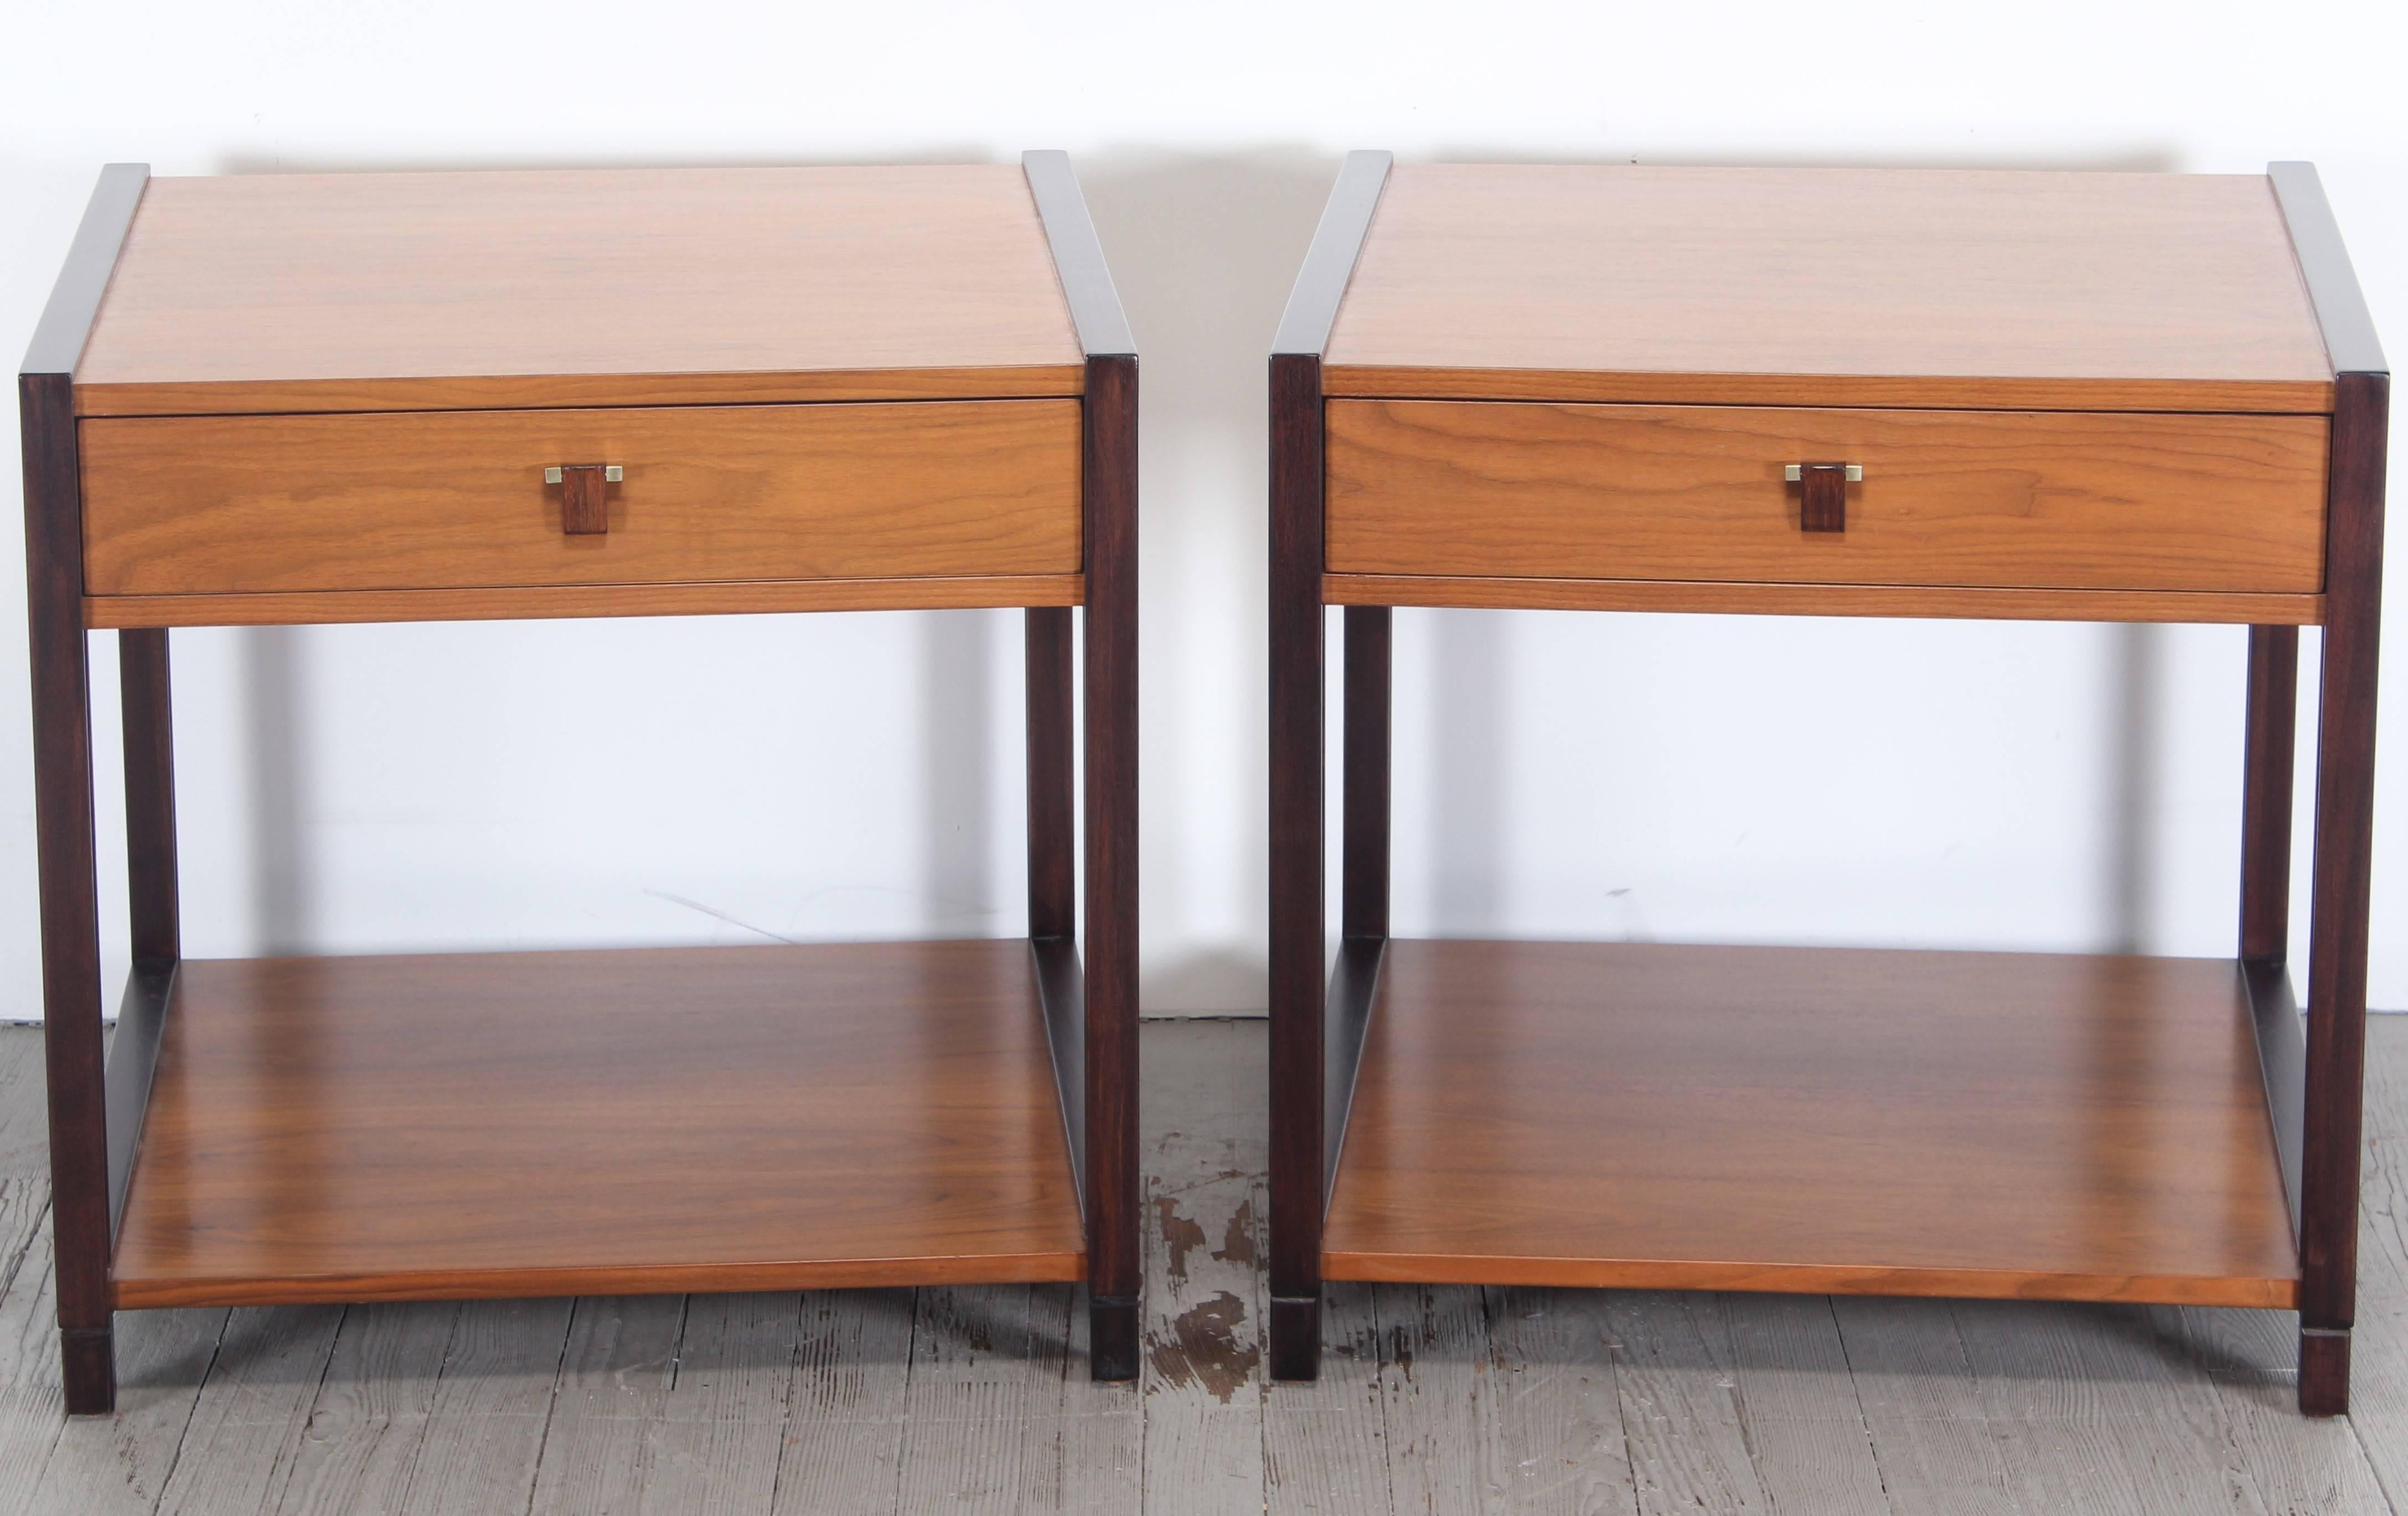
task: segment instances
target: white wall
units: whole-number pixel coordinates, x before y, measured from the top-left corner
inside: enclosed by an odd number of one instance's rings
[[[2408,353],[2408,116],[2397,73],[2408,35],[2400,6],[1714,4],[959,5],[323,3],[7,0],[0,62],[0,340],[28,335],[99,162],[140,158],[165,174],[441,166],[1004,159],[1031,145],[1074,152],[1144,353],[1144,985],[1150,1012],[1257,1010],[1264,946],[1263,369],[1275,316],[1342,150],[1383,145],[1411,158],[2052,166],[2256,172],[2270,156],[2318,160],[2382,327]],[[1398,630],[1398,925],[1535,933],[2228,952],[2235,907],[2243,635],[2239,630],[1400,613]],[[186,632],[176,639],[189,950],[195,954],[1009,931],[1020,916],[1016,617],[952,614]],[[0,1018],[38,1014],[21,592],[10,530],[0,599]],[[2408,591],[2396,575],[2375,887],[2374,1003],[2408,1009]],[[108,640],[97,642],[104,776],[116,763]],[[103,787],[105,888],[121,889],[113,784]]]

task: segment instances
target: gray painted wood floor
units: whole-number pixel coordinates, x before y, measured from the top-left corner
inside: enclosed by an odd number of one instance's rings
[[[135,1313],[120,1316],[121,1414],[70,1424],[60,1414],[51,1319],[38,1032],[0,1028],[0,1512],[1561,1512],[2022,1513],[2378,1512],[2408,1483],[2408,1017],[2374,1028],[2355,1417],[2310,1423],[2290,1408],[2291,1317],[2221,1310],[1388,1286],[1332,1288],[1325,1376],[1316,1384],[1267,1386],[1261,1375],[1264,1031],[1262,1022],[1156,1022],[1144,1029],[1150,1335],[1140,1386],[1089,1383],[1076,1292],[1061,1287]]]

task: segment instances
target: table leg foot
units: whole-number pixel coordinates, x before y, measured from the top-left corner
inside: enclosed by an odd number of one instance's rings
[[[107,1415],[115,1409],[116,1385],[114,1374],[112,1328],[105,1327],[62,1329],[61,1336],[64,1408],[70,1415]]]
[[[1306,1298],[1273,1298],[1269,1324],[1271,1378],[1285,1380],[1312,1380],[1317,1379],[1321,1347],[1320,1316],[1321,1302],[1317,1294]]]
[[[2348,1410],[2351,1336],[2349,1329],[2301,1328],[2300,1342],[2298,1398],[2301,1413],[2311,1416],[2334,1416],[2345,1414]]]
[[[1139,1371],[1140,1299],[1136,1296],[1092,1296],[1090,1302],[1090,1354],[1092,1378],[1098,1381],[1125,1381],[1136,1379]]]

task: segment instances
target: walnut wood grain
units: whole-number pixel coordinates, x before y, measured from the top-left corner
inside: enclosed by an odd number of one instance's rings
[[[255,594],[91,597],[83,600],[89,628],[337,624],[895,610],[1079,606],[1083,600],[1083,576],[1074,574],[924,578],[738,581],[681,584]]]
[[[113,1275],[120,1307],[705,1290],[755,1290],[1082,1277],[1081,1224],[1027,942],[1002,941],[186,962],[178,973]]]
[[[1323,576],[1324,599],[1334,605],[1938,618],[2308,626],[2321,624],[2326,600],[2319,595],[2269,595],[1789,584],[1333,574]]]
[[[1501,404],[1485,402],[1328,401],[1328,570],[1340,573],[1770,582],[2306,594],[2322,588],[2327,421],[2319,417]],[[1784,466],[1802,460],[1862,464],[1863,482],[1847,485],[1845,531],[1802,532],[1799,485],[1784,483]]]
[[[1526,1284],[2003,1296],[2289,1307],[2300,1278],[2241,971],[2234,961],[2045,955],[1394,940],[1386,950],[1326,1235],[1324,1269],[1332,1278]]]
[[[86,587],[90,595],[235,594],[819,578],[887,578],[1080,572],[1081,404],[1073,399],[928,403],[246,417],[107,418],[83,421]],[[608,535],[564,534],[558,488],[542,482],[547,466],[605,459],[624,467],[624,481],[608,488]]]
[[[1016,166],[971,166],[237,176],[152,180],[76,378],[81,414],[150,414],[1076,395],[1083,383],[1082,355],[1026,181]]]
[[[2332,375],[2267,180],[2261,178],[2100,173],[1418,165],[1391,172],[1326,354],[1327,395],[1848,406],[2316,411],[2329,408]]]

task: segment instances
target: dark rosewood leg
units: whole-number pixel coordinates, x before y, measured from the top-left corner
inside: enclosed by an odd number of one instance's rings
[[[132,956],[136,964],[153,967],[172,964],[180,959],[179,888],[168,630],[161,628],[120,631],[119,640],[126,794]]]
[[[1091,355],[1087,362],[1085,490],[1087,534],[1084,642],[1087,907],[1085,1120],[1092,1373],[1098,1379],[1130,1379],[1137,1375],[1141,1259],[1139,1224],[1138,995],[1138,368],[1134,355]]]
[[[69,381],[63,373],[21,375],[36,826],[56,1278],[65,1408],[72,1414],[105,1414],[115,1404],[109,1284],[110,1234],[86,641],[82,623],[79,470]]]
[[[2254,626],[2249,634],[2239,952],[2250,994],[2253,1026],[2268,1108],[2296,1247],[2300,1232],[2300,1161],[2304,1124],[2304,1043],[2287,964],[2299,635],[2294,626]]]
[[[2280,963],[2287,956],[2299,633],[2293,626],[2256,626],[2249,628],[2240,934],[2240,957],[2253,962]]]
[[[1082,1205],[1087,1185],[1085,1101],[1086,1011],[1077,942],[1076,798],[1072,615],[1068,608],[1030,608],[1025,613],[1029,925],[1032,951],[1074,1181]]]
[[[1341,935],[1348,940],[1386,938],[1389,931],[1391,799],[1392,611],[1386,607],[1350,607],[1343,613],[1344,700],[1342,821]]]
[[[1323,618],[1322,408],[1318,357],[1283,354],[1271,359],[1271,556],[1269,585],[1269,895],[1271,1374],[1281,1379],[1316,1377],[1320,1350],[1320,1258],[1325,1208],[1325,660]]]
[[[2331,451],[2327,560],[2327,614],[2322,660],[2308,998],[2300,1237],[2300,1408],[2310,1415],[2340,1415],[2348,1405],[2349,1332],[2354,1321],[2364,1042],[2387,374],[2345,372],[2337,377]]]
[[[1351,607],[1344,614],[1343,674],[1344,728],[1342,761],[1340,958],[1324,998],[1323,1191],[1325,1214],[1336,1185],[1360,1061],[1389,929],[1391,797],[1392,610]]]
[[[1077,935],[1076,820],[1072,611],[1066,607],[1042,607],[1025,611],[1025,679],[1027,717],[1029,926],[1031,937],[1073,939]]]

